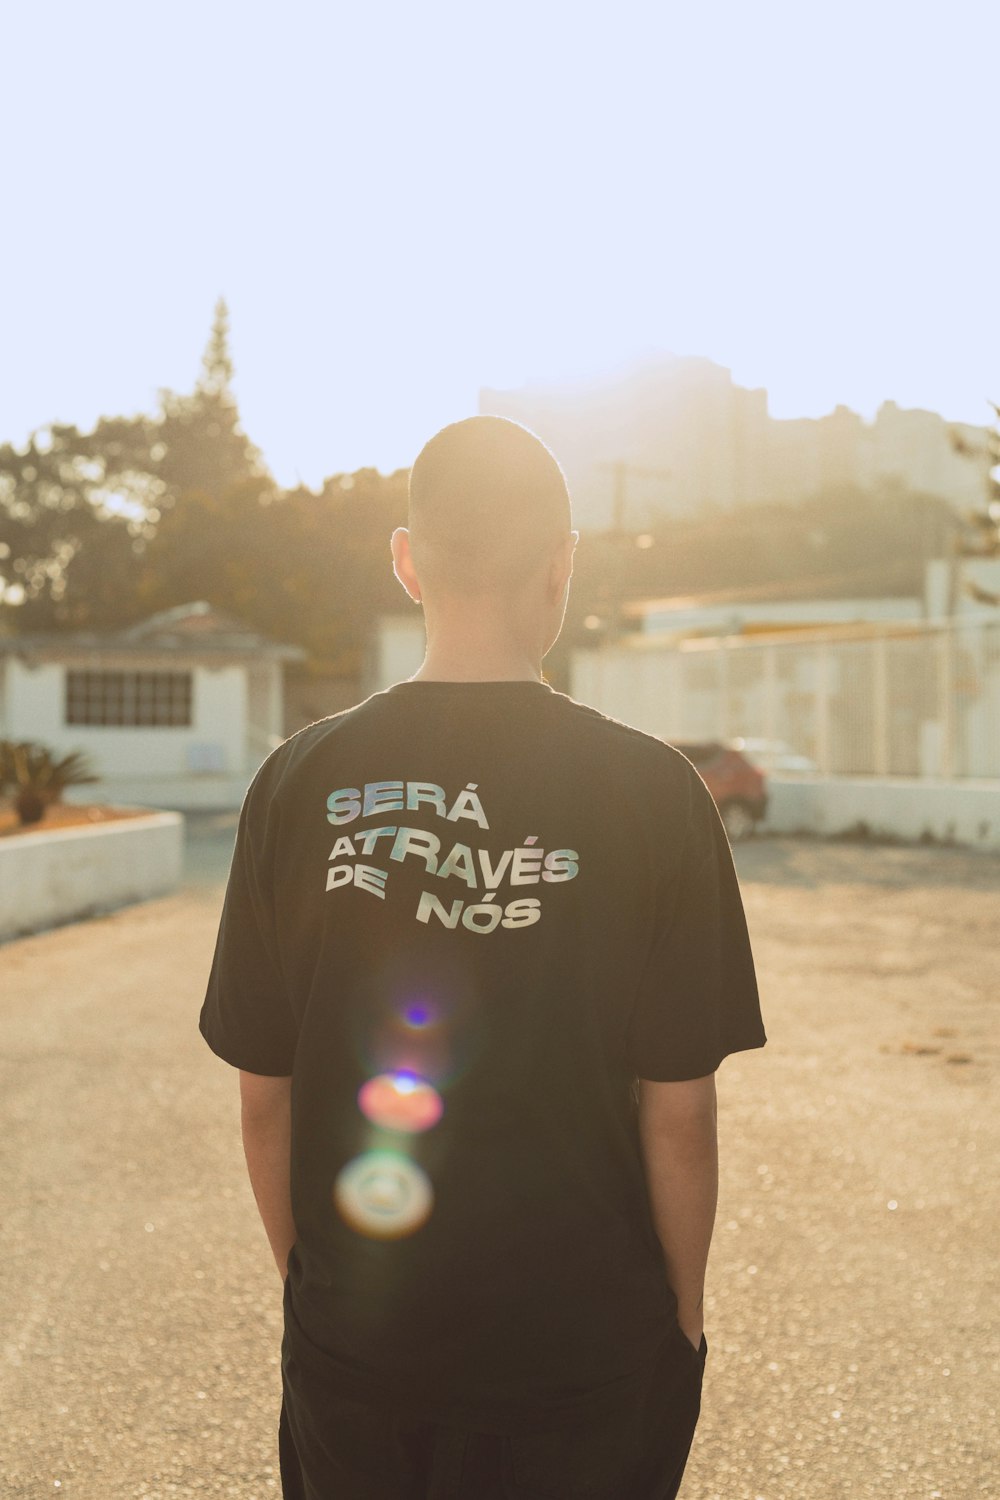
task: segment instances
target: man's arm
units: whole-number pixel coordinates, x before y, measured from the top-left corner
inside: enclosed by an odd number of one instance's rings
[[[291,1077],[270,1077],[240,1070],[241,1122],[243,1144],[252,1188],[276,1263],[283,1282],[287,1273],[288,1256],[297,1236],[292,1214],[290,1187],[291,1103]]]
[[[664,1251],[669,1281],[678,1299],[678,1322],[690,1342],[697,1347],[702,1337],[704,1316],[703,1301],[705,1274],[717,1207],[718,1184],[717,1107],[714,1073],[701,1078],[677,1082],[654,1082],[639,1078],[639,1129],[654,1226]]]

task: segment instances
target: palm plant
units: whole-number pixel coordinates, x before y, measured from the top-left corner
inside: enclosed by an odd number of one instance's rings
[[[36,742],[2,740],[0,744],[0,794],[13,787],[13,804],[21,825],[36,823],[42,819],[48,806],[60,800],[66,786],[97,782],[100,778],[90,772],[85,753],[76,750],[58,759],[48,747]]]

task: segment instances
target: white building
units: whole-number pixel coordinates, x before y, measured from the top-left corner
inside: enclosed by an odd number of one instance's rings
[[[283,662],[304,659],[303,649],[270,641],[245,624],[200,601],[164,611],[126,630],[102,634],[87,632],[0,638],[0,739],[37,741],[61,755],[82,750],[102,784],[69,789],[67,800],[93,800],[178,809],[239,807],[251,777],[266,755],[284,738]]]
[[[526,424],[551,446],[569,479],[575,523],[583,529],[602,529],[612,524],[616,464],[627,466],[622,522],[626,529],[642,530],[663,517],[691,516],[712,505],[726,511],[757,502],[792,503],[845,486],[874,492],[899,487],[937,497],[962,511],[982,504],[988,467],[984,428],[948,422],[935,412],[900,408],[887,399],[871,423],[842,405],[821,418],[778,419],[769,415],[767,391],[738,386],[729,370],[709,360],[664,355],[599,380],[562,384],[533,383],[516,390],[481,390],[479,411],[509,417]],[[953,433],[978,457],[965,456],[954,449]]]
[[[829,775],[1000,781],[1000,559],[934,560],[927,568],[925,598],[755,600],[754,591],[689,599],[634,601],[624,609],[642,628],[614,637],[595,637],[595,649],[572,652],[570,694],[650,733],[673,740],[750,739],[783,748]]]
[[[413,675],[421,665],[424,659],[426,639],[423,612],[416,604],[409,611],[383,614],[377,618],[370,642],[362,685],[363,695],[382,690]]]

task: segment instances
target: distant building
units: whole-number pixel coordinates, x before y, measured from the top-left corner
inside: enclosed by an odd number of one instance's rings
[[[67,798],[182,809],[239,807],[253,773],[284,736],[283,664],[305,658],[302,648],[276,643],[201,600],[162,612],[123,631],[38,634],[0,639],[0,738],[39,741],[60,754],[83,750],[102,783],[69,791]]]
[[[415,606],[406,612],[383,613],[377,617],[369,642],[363,677],[360,687],[362,696],[382,690],[413,675],[423,663],[426,641],[423,611]]]
[[[568,474],[577,525],[600,530],[612,525],[615,463],[628,465],[625,527],[638,530],[660,517],[690,514],[712,505],[729,510],[751,502],[796,502],[823,490],[852,486],[873,489],[895,485],[942,499],[962,509],[982,504],[985,466],[954,452],[948,433],[952,425],[974,446],[981,446],[984,429],[948,422],[933,412],[901,409],[887,400],[871,424],[842,405],[820,419],[779,420],[769,416],[766,391],[735,386],[730,371],[705,358],[663,357],[604,381],[561,386],[532,384],[513,391],[482,390],[479,411],[521,420],[550,444]]]

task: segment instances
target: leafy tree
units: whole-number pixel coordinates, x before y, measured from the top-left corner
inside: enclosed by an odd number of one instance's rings
[[[399,605],[399,590],[391,574],[388,536],[406,517],[406,471],[386,477],[371,469],[355,474],[332,476],[318,493],[304,487],[275,495],[265,480],[248,480],[216,497],[200,491],[187,492],[166,512],[144,552],[142,594],[147,611],[165,607],[203,596],[274,638],[305,646],[317,667],[347,675],[359,669],[375,615]]]
[[[216,499],[247,484],[252,494],[275,491],[260,454],[242,430],[233,392],[227,306],[220,298],[195,389],[185,396],[162,389],[158,414],[102,418],[89,434],[64,424],[34,433],[21,451],[8,444],[0,446],[0,580],[7,627],[21,631],[116,627],[134,621],[152,590],[146,571],[136,569],[162,518],[192,490]]]
[[[274,494],[269,479],[262,477],[242,480],[217,493],[202,489],[186,489],[165,509],[153,535],[143,543],[137,588],[141,616],[198,598],[205,598],[218,608],[262,627],[262,618],[273,615],[273,601],[285,594],[286,567],[282,551],[290,542],[270,515]]]
[[[90,441],[73,426],[57,425],[33,435],[21,451],[6,443],[0,449],[0,577],[10,620],[21,630],[43,630],[112,623],[127,600],[133,536],[127,515],[110,507],[111,490],[140,489],[135,476],[113,475],[114,463],[95,458]],[[125,564],[121,579],[124,599],[117,592],[111,576],[116,560]]]
[[[996,418],[993,428],[988,429],[982,444],[970,444],[957,427],[950,430],[951,441],[955,451],[983,465],[985,476],[983,503],[965,517],[965,532],[960,540],[958,549],[962,556],[1000,556],[1000,405],[990,402]]]

